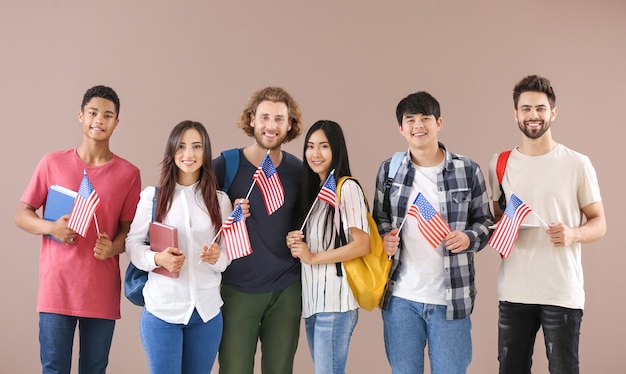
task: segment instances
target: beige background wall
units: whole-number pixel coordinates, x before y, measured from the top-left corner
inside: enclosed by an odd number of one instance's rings
[[[200,120],[210,129],[214,152],[252,142],[234,124],[250,93],[267,85],[284,85],[300,103],[308,125],[322,118],[337,120],[345,129],[354,172],[373,199],[375,173],[380,162],[395,151],[405,149],[404,139],[396,133],[394,113],[396,103],[408,93],[426,89],[441,101],[444,121],[440,137],[451,150],[473,157],[485,171],[494,152],[517,145],[520,136],[513,120],[511,92],[515,81],[533,72],[550,77],[556,90],[559,115],[552,128],[556,140],[590,156],[598,172],[608,220],[608,235],[598,242],[583,246],[587,296],[580,348],[582,373],[614,373],[623,371],[624,308],[624,245],[620,231],[625,227],[622,152],[625,148],[623,119],[626,79],[626,4],[623,0],[431,1],[262,1],[157,1],[3,0],[0,4],[0,118],[4,140],[0,160],[5,177],[2,189],[0,293],[0,373],[34,373],[39,371],[36,301],[38,278],[39,238],[20,231],[12,218],[22,192],[43,153],[77,146],[82,138],[77,116],[83,92],[95,83],[114,87],[121,98],[120,124],[112,140],[113,151],[140,167],[144,186],[156,183],[159,162],[169,130],[182,119]],[[479,294],[473,320],[474,357],[469,373],[494,373],[497,369],[497,302],[495,284],[499,258],[493,249],[487,248],[476,257]],[[347,372],[390,373],[383,350],[380,312],[362,312],[350,350]],[[148,372],[138,334],[139,310],[124,299],[110,357],[110,373]],[[296,373],[313,372],[303,332],[296,360]],[[538,341],[535,359],[536,373],[547,372],[543,343]],[[303,137],[285,147],[300,157]],[[128,262],[127,256],[121,256],[123,270]]]

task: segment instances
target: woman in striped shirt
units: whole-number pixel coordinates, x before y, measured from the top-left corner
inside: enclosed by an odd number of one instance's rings
[[[346,143],[341,127],[333,121],[323,120],[317,122],[308,130],[304,144],[304,160],[301,200],[302,204],[299,211],[300,225],[304,224],[303,230],[296,230],[289,233],[286,240],[293,256],[300,259],[302,264],[302,286],[303,308],[307,337],[315,368],[315,373],[344,373],[347,359],[349,342],[358,319],[358,304],[348,284],[342,262],[365,255],[369,252],[369,228],[366,215],[367,209],[363,192],[357,182],[349,179],[341,186],[341,202],[336,212],[335,204],[329,204],[317,199],[318,192],[334,169],[332,177],[337,181],[342,177],[351,175],[349,165]],[[347,243],[336,248],[336,240],[338,225],[335,220],[336,213],[340,221]]]

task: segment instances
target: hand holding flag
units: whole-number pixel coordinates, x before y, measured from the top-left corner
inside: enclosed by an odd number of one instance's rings
[[[497,224],[496,228],[488,243],[504,257],[508,257],[518,236],[520,226],[527,215],[532,212],[531,208],[529,207],[513,193],[507,204],[501,219]]]
[[[439,246],[448,233],[451,231],[449,226],[445,221],[439,212],[436,211],[424,196],[420,192],[417,196],[407,212],[407,216],[411,216],[417,219],[418,223],[418,228],[427,241],[435,248]]]
[[[67,224],[69,228],[73,230],[80,236],[85,237],[88,228],[92,218],[95,216],[95,212],[101,202],[99,197],[92,185],[85,171],[82,180]]]
[[[284,190],[275,167],[269,155],[269,150],[268,152],[253,176],[253,180],[257,183],[262,194],[268,215],[270,215],[278,209],[284,204]]]
[[[223,224],[220,230],[224,241],[227,257],[231,261],[238,258],[246,256],[252,253],[252,250],[242,209],[238,204],[231,214]]]

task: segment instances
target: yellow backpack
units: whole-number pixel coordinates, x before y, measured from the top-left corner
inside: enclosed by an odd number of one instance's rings
[[[392,262],[388,257],[383,248],[383,241],[380,235],[375,221],[369,211],[369,207],[364,191],[363,193],[367,210],[367,218],[369,226],[370,248],[370,253],[364,256],[343,262],[348,282],[355,297],[361,308],[372,311],[375,307],[380,307],[380,303],[388,277]],[[357,179],[345,176],[339,179],[336,189],[337,193],[337,202],[339,207],[342,186],[347,178],[354,180],[363,191]],[[346,242],[343,234],[343,230],[340,230],[343,244]]]

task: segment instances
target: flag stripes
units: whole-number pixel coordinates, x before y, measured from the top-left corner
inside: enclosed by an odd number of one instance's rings
[[[226,251],[227,257],[230,261],[246,256],[252,253],[252,250],[242,210],[240,205],[237,206],[221,227],[222,231],[222,237]]]
[[[336,186],[336,182],[333,173],[331,173],[322,187],[318,194],[318,198],[323,201],[335,207],[337,202]]]
[[[262,194],[268,215],[270,215],[278,209],[284,204],[284,190],[275,167],[274,166],[268,153],[252,177],[257,183]]]
[[[439,246],[447,234],[451,231],[449,226],[445,221],[439,212],[436,211],[424,196],[419,192],[413,203],[408,209],[407,214],[417,219],[418,223],[418,228],[427,241],[435,248]]]
[[[503,215],[497,225],[495,230],[488,243],[504,257],[508,257],[518,236],[520,226],[527,215],[533,210],[514,194],[512,194],[508,202]]]
[[[82,180],[69,217],[67,225],[79,235],[85,237],[87,230],[96,210],[99,206],[101,202],[99,197],[85,172]]]

